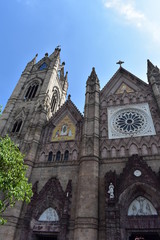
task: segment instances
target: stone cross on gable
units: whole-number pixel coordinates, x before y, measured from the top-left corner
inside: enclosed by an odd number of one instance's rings
[[[121,65],[125,62],[120,60],[115,64],[119,64],[121,68]]]

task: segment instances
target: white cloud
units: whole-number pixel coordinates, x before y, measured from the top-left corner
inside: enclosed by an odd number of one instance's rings
[[[159,28],[160,30],[160,24],[158,24],[159,21],[156,22],[151,20],[150,18],[152,18],[152,11],[153,13],[156,12],[153,8],[150,12],[149,18],[146,13],[142,10],[138,10],[136,7],[136,0],[106,0],[104,1],[104,5],[107,9],[111,9],[115,11],[124,21],[126,23],[136,27],[137,28],[144,33],[144,32],[147,33],[149,38],[160,44],[160,33]],[[156,8],[156,4],[154,7]],[[155,15],[154,18],[155,20]]]
[[[138,27],[140,27],[145,20],[145,18],[144,14],[139,11],[136,10],[134,6],[133,2],[127,2],[120,0],[108,0],[107,2],[106,0],[104,4],[106,8],[111,8],[113,9],[125,18],[128,22],[129,23],[131,23],[137,26]]]

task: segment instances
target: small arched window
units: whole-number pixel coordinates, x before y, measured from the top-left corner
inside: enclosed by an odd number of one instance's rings
[[[61,157],[61,152],[59,150],[56,155],[56,161],[60,161]]]
[[[19,132],[22,125],[22,121],[20,118],[19,120],[15,122],[13,127],[12,130],[13,133],[18,132]]]
[[[30,98],[30,100],[34,98],[38,89],[38,85],[39,87],[38,83],[33,83],[35,84],[30,85],[26,93],[24,98],[27,100],[29,100]]]
[[[69,158],[69,151],[67,149],[64,154],[64,159],[66,162]]]
[[[48,161],[52,161],[53,157],[53,153],[54,152],[50,151],[48,157]]]
[[[56,111],[58,102],[58,93],[56,89],[53,91],[53,93],[51,103],[51,111],[54,112]]]
[[[60,69],[57,74],[59,79],[60,79],[61,71],[60,73]]]

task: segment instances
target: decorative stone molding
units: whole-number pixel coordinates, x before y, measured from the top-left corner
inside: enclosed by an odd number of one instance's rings
[[[154,127],[153,122],[149,108],[148,103],[144,103],[140,104],[135,104],[116,107],[109,107],[108,110],[108,127],[109,139],[124,138],[131,137],[154,135],[156,134],[155,131]]]
[[[160,215],[160,206],[159,202],[160,196],[160,179],[158,175],[151,169],[143,159],[137,155],[134,155],[129,158],[123,171],[120,175],[117,175],[115,171],[110,171],[106,173],[105,180],[105,191],[106,197],[105,201],[106,205],[105,211],[106,221],[106,240],[115,239],[127,239],[127,229],[130,229],[131,232],[140,229],[143,231],[146,229],[153,229],[153,231],[160,228],[160,221],[158,216]],[[114,186],[114,198],[111,199],[108,191],[111,181]]]
[[[29,205],[28,205],[23,224],[24,228],[22,230],[21,236],[21,240],[28,240],[27,236],[26,236],[26,231],[30,232],[27,235],[31,236],[38,233],[39,234],[43,233],[47,231],[50,233],[54,231],[59,234],[59,240],[66,240],[68,224],[69,220],[69,212],[70,208],[69,208],[71,196],[72,189],[71,180],[69,180],[65,191],[63,191],[62,187],[58,179],[56,178],[51,178],[44,186],[40,192],[38,194],[37,190],[38,186],[38,182],[35,183],[33,187],[33,192],[34,194]],[[39,221],[39,220],[42,215],[48,208],[52,208],[57,212],[59,221],[48,221],[50,222],[43,221]]]

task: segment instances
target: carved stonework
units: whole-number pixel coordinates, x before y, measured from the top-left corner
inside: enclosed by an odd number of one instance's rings
[[[128,84],[122,83],[118,90],[117,89],[116,94],[121,94],[125,92],[125,91],[129,93],[132,92],[134,92],[134,90],[127,85]]]
[[[157,212],[152,203],[147,199],[141,196],[140,196],[136,198],[130,205],[128,209],[128,216],[142,216],[157,215]]]
[[[120,194],[128,187],[132,184],[138,182],[142,182],[145,184],[147,184],[155,188],[160,190],[159,184],[159,180],[157,176],[153,171],[147,164],[143,159],[144,158],[137,156],[139,155],[134,155],[130,157],[122,173],[118,178],[119,188],[118,186],[119,191],[119,195]],[[137,178],[134,173],[137,168],[140,172],[141,170],[141,175]]]
[[[142,158],[137,155],[133,155],[133,156],[129,158],[127,163],[121,174],[117,175],[115,171],[106,172],[105,181],[106,205],[106,239],[108,240],[112,238],[117,239],[127,239],[126,233],[126,229],[131,229],[131,231],[138,229],[149,229],[152,224],[152,229],[160,229],[160,222],[158,217],[156,216],[160,215],[160,207],[159,203],[160,195],[160,180],[158,175],[154,172],[152,170]],[[114,186],[114,190],[115,198],[111,199],[110,197],[110,193],[108,190],[111,183],[112,182]],[[120,228],[123,229],[120,235]]]
[[[69,208],[72,188],[70,179],[68,183],[65,192],[64,192],[58,179],[52,177],[45,185],[39,193],[37,193],[37,181],[33,187],[34,194],[29,205],[28,205],[26,214],[24,220],[24,228],[21,234],[21,240],[26,240],[31,239],[26,236],[26,231],[29,232],[28,236],[33,236],[35,232],[39,231],[39,234],[46,232],[50,233],[54,231],[59,234],[59,240],[66,240],[67,229],[69,218]],[[51,223],[52,227],[47,228]],[[53,219],[54,216],[54,221]]]
[[[108,108],[108,119],[109,139],[125,138],[133,136],[133,137],[151,135],[155,135],[155,131],[148,103],[142,103],[144,104],[124,105],[126,106],[112,107]]]
[[[38,220],[39,221],[52,222],[59,221],[59,218],[57,213],[56,210],[50,207],[46,209],[41,215]]]

